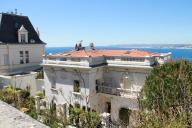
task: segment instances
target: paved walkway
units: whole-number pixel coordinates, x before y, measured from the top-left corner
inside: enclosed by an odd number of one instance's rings
[[[11,106],[4,102],[0,101],[0,128],[49,128],[49,127],[41,123],[27,115],[21,112],[15,108]]]

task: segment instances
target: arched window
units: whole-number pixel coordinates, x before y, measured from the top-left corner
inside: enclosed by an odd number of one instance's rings
[[[120,87],[123,89],[131,89],[131,81],[130,77],[126,74],[122,76],[120,80]]]

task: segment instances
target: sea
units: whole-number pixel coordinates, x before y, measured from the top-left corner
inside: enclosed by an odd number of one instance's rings
[[[192,48],[155,48],[151,47],[149,48],[133,47],[96,47],[96,49],[108,49],[117,50],[121,49],[124,50],[137,49],[153,52],[157,52],[164,53],[171,52],[172,54],[172,59],[176,60],[179,59],[185,59],[191,61],[192,61]],[[48,54],[52,53],[52,54],[56,53],[60,53],[66,51],[72,50],[75,48],[73,47],[46,47],[46,54]]]

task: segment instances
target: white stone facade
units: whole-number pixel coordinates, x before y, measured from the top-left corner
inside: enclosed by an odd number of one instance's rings
[[[5,86],[12,86],[16,88],[27,89],[31,90],[30,91],[31,96],[35,96],[36,92],[39,91],[43,91],[44,89],[43,90],[44,84],[44,80],[42,79],[37,79],[37,72],[32,72],[30,73],[21,75],[17,75],[9,76],[0,75],[0,89],[4,87]]]
[[[34,28],[29,19],[27,16],[21,16],[16,14],[0,13],[1,20],[0,21],[0,26],[1,24],[0,31],[0,89],[4,86],[9,85],[19,88],[25,89],[27,85],[28,86],[30,85],[31,90],[33,96],[35,92],[35,90],[41,89],[37,86],[37,84],[42,85],[42,82],[37,80],[34,75],[30,72],[41,69],[41,65],[43,58],[44,53],[45,55],[45,46],[46,44],[41,40],[39,36],[39,32],[37,33]]]
[[[44,59],[43,64],[44,69],[45,93],[47,102],[51,103],[55,103],[57,106],[65,104],[73,104],[71,105],[79,104],[83,109],[86,106],[90,107],[93,110],[95,110],[100,113],[109,112],[113,121],[119,121],[119,112],[121,108],[125,108],[131,110],[138,110],[137,97],[141,89],[145,82],[145,80],[148,75],[153,67],[154,63],[158,63],[161,57],[163,63],[171,59],[171,54],[162,54],[157,58],[153,56],[149,57],[144,57],[139,60],[123,61],[121,60],[121,56],[110,59],[104,56],[83,57],[78,54],[82,51],[78,51],[76,52],[80,57],[72,57],[72,55],[67,52],[62,54],[55,55],[51,55]],[[80,92],[74,91],[75,81],[79,81],[80,87]],[[93,51],[94,53],[97,51]]]
[[[43,57],[45,50],[45,44],[11,44],[1,45],[0,43],[0,74],[3,75],[15,74],[24,72],[31,71],[40,67],[41,62],[42,64]],[[28,55],[29,61],[30,62],[26,63],[26,56],[25,52],[28,51]],[[23,57],[21,57],[20,52],[21,50],[23,53]],[[23,59],[23,64],[20,63],[21,59]]]

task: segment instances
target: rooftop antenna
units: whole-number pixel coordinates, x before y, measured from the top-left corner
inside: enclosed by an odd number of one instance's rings
[[[79,43],[82,43],[83,41],[84,40],[80,40]]]
[[[80,40],[79,43],[79,48],[83,47],[82,46],[82,44],[83,40]]]
[[[17,9],[15,9],[15,13],[17,16]]]

